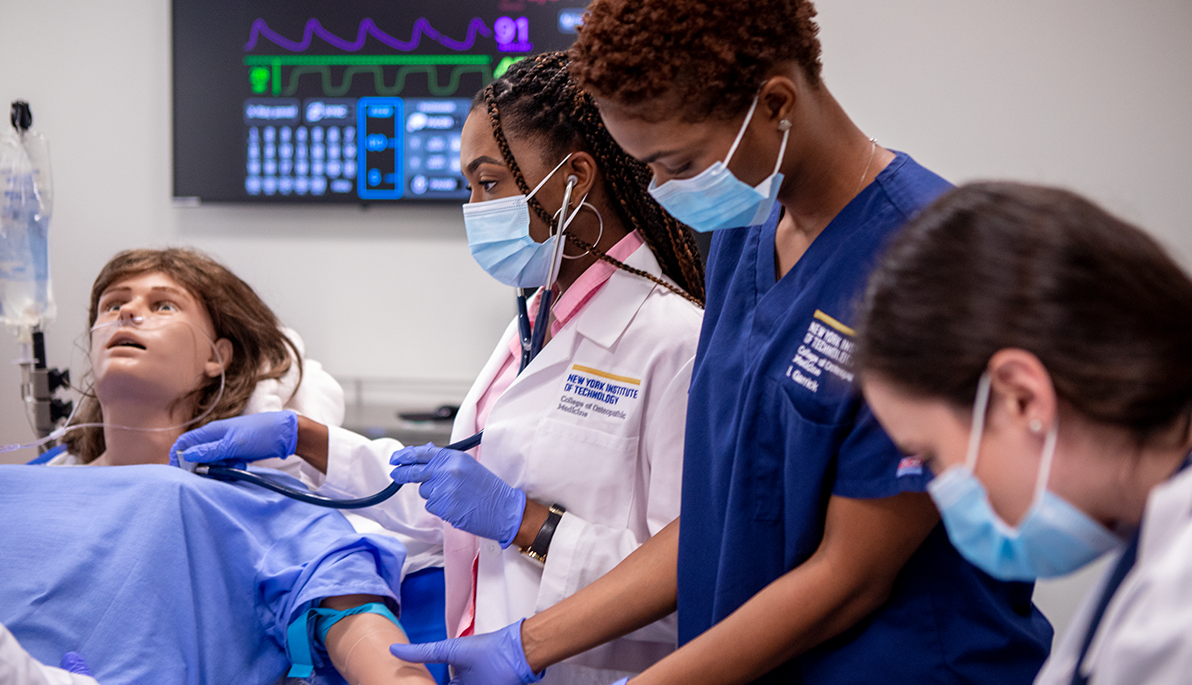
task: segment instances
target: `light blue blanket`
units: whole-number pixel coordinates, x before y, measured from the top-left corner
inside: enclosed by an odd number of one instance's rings
[[[56,665],[66,651],[80,652],[101,684],[152,683],[219,685],[276,683],[290,665],[284,646],[286,628],[295,617],[325,597],[360,593],[396,598],[405,550],[392,538],[359,535],[339,513],[303,504],[249,485],[217,482],[168,466],[47,468],[42,466],[0,465],[0,619],[37,660]]]

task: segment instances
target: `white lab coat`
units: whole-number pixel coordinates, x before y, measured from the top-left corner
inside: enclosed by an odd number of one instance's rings
[[[4,625],[0,624],[0,684],[7,685],[97,685],[92,677],[71,673],[61,669],[47,666],[33,659]]]
[[[546,609],[600,577],[679,515],[680,491],[687,393],[703,313],[688,301],[640,277],[618,270],[579,312],[568,322],[490,409],[481,450],[482,464],[541,504],[561,503],[567,510],[554,535],[545,567],[511,547],[502,551],[498,543],[445,527],[448,632],[455,634],[470,596],[473,559],[479,554],[475,631],[489,632]],[[673,616],[549,668],[545,682],[604,684],[641,671],[676,648],[676,626]],[[374,491],[388,479],[391,441],[374,441],[371,464],[363,455],[363,446],[334,431],[326,487],[346,495]],[[452,441],[474,433],[477,403],[500,369],[517,328],[514,320],[467,395],[455,420]],[[578,394],[573,376],[578,373],[586,379],[614,383],[622,389],[615,405]],[[389,528],[410,513],[406,501],[364,511]],[[659,276],[657,260],[644,245],[625,262]],[[345,459],[337,450],[351,445]],[[626,396],[624,389],[637,390],[636,397]],[[583,405],[600,405],[600,412]]]
[[[1110,601],[1085,660],[1085,673],[1091,672],[1091,685],[1154,685],[1192,682],[1192,469],[1187,469],[1169,481],[1154,488],[1148,498],[1136,563]],[[1040,673],[1035,685],[1068,685],[1095,606],[1102,595],[1105,583],[1104,579],[1087,596],[1066,634]]]

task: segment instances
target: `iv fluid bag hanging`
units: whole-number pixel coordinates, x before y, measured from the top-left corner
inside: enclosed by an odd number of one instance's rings
[[[0,140],[0,216],[0,321],[15,326],[32,326],[45,324],[57,315],[50,284],[48,252],[48,231],[52,208],[52,195],[48,143],[44,136],[29,128],[32,119],[26,103],[13,103],[12,128]]]

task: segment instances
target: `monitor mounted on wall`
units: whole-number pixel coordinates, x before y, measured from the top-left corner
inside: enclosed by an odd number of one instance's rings
[[[534,53],[567,48],[573,41],[587,0],[173,0],[174,197],[181,202],[304,203],[403,203],[439,200],[466,200],[468,194],[458,159],[460,133],[472,96],[516,61]]]

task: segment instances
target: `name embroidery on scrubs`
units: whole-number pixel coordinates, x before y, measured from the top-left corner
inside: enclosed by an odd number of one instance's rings
[[[827,372],[848,383],[853,382],[854,374],[851,370],[854,344],[849,338],[855,336],[855,331],[817,308],[799,347],[785,375],[799,385],[813,392],[818,392],[822,373]]]
[[[585,417],[592,413],[620,420],[626,419],[630,412],[629,410],[639,399],[641,379],[613,374],[589,367],[573,364],[567,375],[557,409],[570,414]]]

